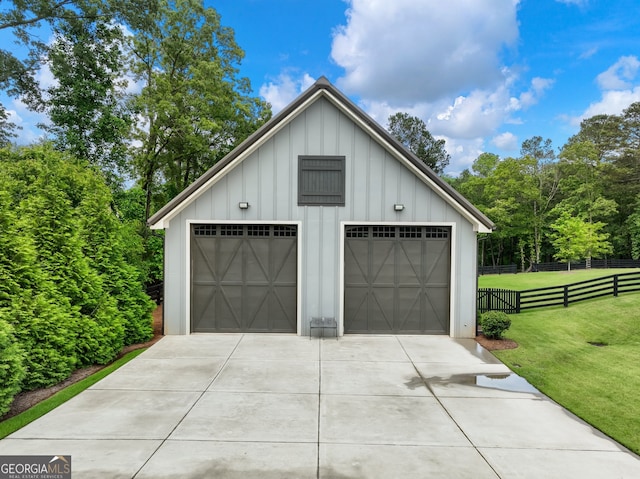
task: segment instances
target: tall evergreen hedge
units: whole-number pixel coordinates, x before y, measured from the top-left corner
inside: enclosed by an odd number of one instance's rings
[[[23,363],[23,357],[24,353],[18,342],[13,335],[13,330],[7,321],[0,320],[0,416],[7,412],[15,395],[21,390],[21,383],[24,376],[25,370]]]
[[[5,336],[14,340],[24,366],[24,378],[20,377],[20,388],[25,390],[52,385],[69,376],[75,368],[91,364],[103,364],[113,360],[125,345],[146,341],[152,337],[151,312],[154,305],[144,292],[141,273],[127,261],[127,247],[137,240],[128,237],[135,233],[123,225],[114,212],[112,195],[101,174],[83,162],[54,150],[48,144],[34,147],[0,150],[0,342],[2,342],[3,321],[8,324]],[[7,382],[0,380],[0,411],[3,395],[15,394]],[[4,359],[0,353],[0,369]]]

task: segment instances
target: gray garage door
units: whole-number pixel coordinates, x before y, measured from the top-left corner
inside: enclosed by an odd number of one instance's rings
[[[191,246],[191,327],[193,332],[297,332],[297,299],[297,230],[295,226],[275,225],[207,225],[192,225]]]
[[[419,226],[350,226],[346,228],[345,249],[345,298],[344,325],[346,333],[449,334],[450,246],[450,228]]]

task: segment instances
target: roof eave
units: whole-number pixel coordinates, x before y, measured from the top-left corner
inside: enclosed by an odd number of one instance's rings
[[[315,88],[311,87],[303,93],[286,107],[259,128],[205,173],[153,215],[147,221],[148,226],[152,229],[162,229],[166,226],[160,226],[160,222],[169,224],[167,221],[161,221],[166,217],[177,207],[191,196],[205,184],[234,160],[239,157],[253,146],[257,142],[280,124],[286,118],[298,109],[316,93],[321,88]],[[321,86],[319,79],[314,86]]]
[[[474,224],[474,230],[478,232],[489,233],[495,229],[495,224],[452,187],[434,173],[431,169],[393,137],[367,114],[337,89],[324,77],[320,77],[313,85],[251,135],[198,179],[148,219],[147,223],[151,229],[163,229],[168,227],[172,217],[178,214],[180,210],[179,206],[185,202],[198,196],[198,192],[208,188],[219,174],[236,160],[240,161],[246,156],[266,137],[274,130],[278,130],[281,123],[291,115],[297,115],[303,106],[318,94],[326,91],[328,97],[338,106],[343,105],[345,110],[359,119],[361,123],[377,135],[381,140],[398,153],[399,157],[407,159],[414,168],[427,178],[429,182],[437,188],[437,192],[460,206],[461,213]]]
[[[329,83],[327,89],[336,99],[336,105],[343,104],[348,105],[350,110],[370,129],[390,147],[398,152],[399,157],[408,159],[413,167],[420,171],[430,182],[434,186],[449,199],[460,205],[461,209],[469,213],[475,221],[471,221],[474,225],[474,229],[479,232],[490,233],[497,227],[492,221],[472,204],[462,195],[450,185],[443,180],[430,168],[412,152],[392,136],[389,132],[376,122],[367,114],[338,90]]]

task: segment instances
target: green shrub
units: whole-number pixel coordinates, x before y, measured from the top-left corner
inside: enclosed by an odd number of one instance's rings
[[[84,246],[84,255],[89,261],[90,268],[101,277],[101,288],[114,302],[114,311],[110,315],[112,324],[117,324],[121,334],[117,337],[121,346],[148,341],[153,336],[152,319],[153,303],[145,293],[142,281],[143,273],[127,263],[127,248],[133,241],[124,237],[132,232],[125,227],[112,212],[113,197],[100,177],[87,175],[83,184],[75,189],[83,188],[87,192],[78,205],[78,209]]]
[[[129,260],[142,254],[142,242],[136,230],[125,225],[115,213],[112,194],[101,175],[84,162],[54,150],[49,144],[32,147],[0,150],[0,294],[0,318],[12,326],[15,339],[23,352],[23,366],[26,373],[21,383],[24,390],[45,387],[67,378],[75,368],[92,364],[104,364],[114,359],[125,345],[148,340],[152,337],[152,312],[154,305],[144,292],[143,283],[144,274],[139,270],[140,262],[130,264]]]
[[[21,384],[25,373],[25,369],[23,365],[23,352],[13,334],[12,328],[6,321],[0,320],[0,417],[7,412],[15,396],[21,389]]]
[[[31,297],[27,294],[16,297],[10,308],[0,309],[0,320],[4,320],[13,325],[15,336],[24,351],[24,365],[26,369],[26,375],[22,384],[23,390],[28,390],[51,386],[69,377],[77,365],[77,357],[75,353],[75,340],[78,317],[66,308],[60,306],[56,301],[61,298],[53,299],[46,291]]]
[[[501,339],[503,334],[511,325],[511,321],[506,313],[498,311],[489,311],[481,315],[481,325],[484,336],[490,339]]]

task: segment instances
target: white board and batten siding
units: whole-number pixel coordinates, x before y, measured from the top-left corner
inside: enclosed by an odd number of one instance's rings
[[[454,337],[471,337],[475,336],[476,236],[472,222],[390,152],[376,139],[327,98],[320,96],[287,122],[205,190],[165,224],[165,334],[190,334],[190,225],[194,223],[212,223],[289,224],[298,226],[298,334],[308,335],[310,317],[335,317],[342,329],[345,225],[356,224],[432,225],[451,227],[451,270],[450,335]],[[298,159],[299,155],[327,155],[344,156],[346,161],[345,206],[298,206]],[[394,212],[394,204],[404,204],[404,211]],[[249,202],[249,209],[239,209],[238,202]]]

